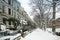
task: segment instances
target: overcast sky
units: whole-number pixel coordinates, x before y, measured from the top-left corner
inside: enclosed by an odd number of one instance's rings
[[[32,10],[30,6],[29,7],[29,2],[31,1],[27,0],[18,0],[21,4],[21,5],[25,10],[31,18],[32,20],[33,18],[34,17],[30,15],[30,11]]]
[[[25,11],[29,12],[31,9],[28,4],[29,4],[29,0],[18,0],[21,4],[21,5],[25,10]]]

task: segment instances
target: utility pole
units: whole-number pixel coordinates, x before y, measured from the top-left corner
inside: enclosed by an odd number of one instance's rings
[[[56,27],[55,23],[55,19],[56,9],[56,0],[52,0],[53,4],[53,19],[52,24],[53,28],[52,26],[52,32],[55,32]]]

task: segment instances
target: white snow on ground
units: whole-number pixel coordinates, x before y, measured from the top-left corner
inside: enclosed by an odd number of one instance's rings
[[[56,32],[60,32],[60,28],[56,28]]]
[[[60,40],[60,37],[52,34],[46,31],[45,33],[43,30],[42,30],[38,28],[35,30],[35,31],[29,34],[24,38],[20,39],[21,40]]]
[[[52,28],[47,28],[46,30],[50,32],[52,32]],[[60,32],[60,28],[56,28],[56,32]]]

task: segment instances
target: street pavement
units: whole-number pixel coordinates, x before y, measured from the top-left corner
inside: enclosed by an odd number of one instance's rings
[[[20,39],[21,40],[60,40],[60,36],[54,35],[53,34],[48,32],[49,31],[44,31],[38,28],[36,30],[29,34],[25,37]]]

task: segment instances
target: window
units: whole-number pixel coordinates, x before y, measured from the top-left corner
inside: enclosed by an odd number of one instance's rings
[[[19,12],[19,9],[16,10]]]
[[[3,0],[3,1],[4,1],[5,0]]]
[[[19,7],[17,5],[17,10],[19,13]]]
[[[6,24],[6,20],[7,19],[3,18],[3,23]]]
[[[12,17],[13,15],[13,9],[12,11]]]
[[[12,5],[11,4],[11,0],[8,0],[8,4]]]
[[[8,8],[8,14],[11,15],[11,9]]]
[[[9,21],[9,25],[11,25],[11,21]]]
[[[2,10],[3,14],[5,10],[5,6],[3,5],[2,5]]]

